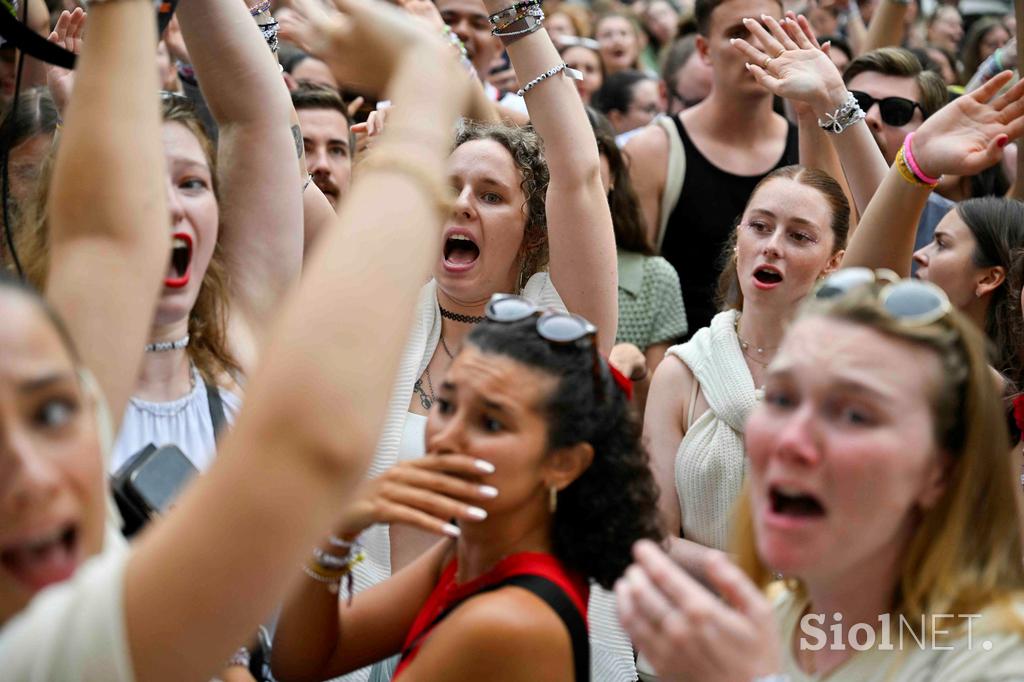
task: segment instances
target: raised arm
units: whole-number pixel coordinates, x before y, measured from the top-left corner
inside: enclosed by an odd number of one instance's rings
[[[261,330],[284,292],[300,272],[303,250],[302,188],[306,173],[300,158],[302,147],[289,95],[276,61],[242,0],[190,0],[181,3],[176,14],[207,104],[218,126],[220,231],[219,240],[229,266],[232,312],[242,313],[259,343]]]
[[[862,49],[864,53],[878,48],[890,46],[902,46],[905,36],[905,21],[910,2],[906,2],[899,0],[879,0],[868,27],[866,42]]]
[[[546,201],[551,279],[568,309],[589,319],[599,328],[601,350],[607,354],[613,346],[617,324],[617,260],[610,212],[600,179],[599,157],[595,139],[580,98],[570,79],[562,73],[540,83],[525,94],[531,122],[543,141],[550,177]],[[520,81],[525,84],[563,62],[546,31],[542,28],[506,46],[508,53]],[[512,4],[506,0],[486,0],[488,11],[494,14]]]
[[[160,117],[155,59],[156,31],[151,2],[130,1],[96,4],[90,13],[88,45],[82,47],[76,71],[76,86],[68,104],[48,202],[50,259],[44,294],[64,320],[81,353],[84,365],[92,370],[108,400],[115,431],[135,382],[170,252],[169,214],[166,204],[165,167],[160,137]]]
[[[989,101],[1011,78],[1011,72],[1003,72],[969,95],[962,96],[929,118],[913,135],[912,152],[921,170],[934,178],[944,174],[972,175],[998,162],[1006,142],[1024,133],[1024,81],[1019,82],[1001,96]],[[917,224],[930,190],[905,179],[894,164],[869,205],[855,234],[849,244],[842,265],[892,269],[903,277],[909,275]]]
[[[274,326],[263,361],[249,383],[246,406],[211,470],[189,489],[171,514],[142,539],[127,567],[125,602],[127,630],[137,680],[206,679],[283,597],[304,558],[333,525],[365,472],[383,417],[419,288],[429,275],[448,198],[441,180],[449,146],[441,137],[410,140],[385,134],[375,153],[356,175],[337,225],[322,236],[300,282]],[[431,42],[395,45],[389,59],[378,56],[378,45],[396,39],[380,16],[387,8],[362,0],[336,0],[345,15],[326,36],[355,71],[376,63],[378,80],[396,74],[386,94],[415,104],[395,116],[399,123],[429,129],[452,129],[465,96],[461,82],[452,81],[447,47]]]
[[[826,120],[843,106],[849,95],[838,69],[816,43],[806,19],[788,17],[780,24],[768,16],[764,21],[767,29],[757,22],[748,22],[747,25],[763,47],[757,48],[741,38],[732,43],[749,61],[748,67],[760,84],[775,95],[787,98],[805,109],[801,122],[801,154],[803,159],[810,140],[805,140],[805,131],[812,134],[819,145],[827,139],[835,153],[827,155],[819,149],[814,152],[816,167],[822,167],[821,158],[838,157],[845,180],[857,211],[862,214],[884,178],[888,167],[864,120],[847,127],[840,133],[825,133],[817,124],[818,120]],[[821,169],[835,175],[834,164]],[[762,67],[770,56],[767,69]],[[836,177],[842,184],[844,178]]]

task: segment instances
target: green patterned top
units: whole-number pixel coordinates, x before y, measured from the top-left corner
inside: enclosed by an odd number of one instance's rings
[[[616,343],[632,343],[642,350],[659,343],[674,343],[682,339],[687,333],[687,324],[678,275],[673,266],[662,257],[645,255],[619,250],[618,255],[618,292],[619,316]]]

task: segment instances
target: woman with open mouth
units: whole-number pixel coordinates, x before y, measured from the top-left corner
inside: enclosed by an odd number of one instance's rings
[[[219,457],[165,518],[151,527],[130,549],[108,525],[105,463],[114,430],[135,387],[153,312],[167,301],[155,272],[164,269],[172,242],[168,222],[166,150],[162,145],[152,2],[128,0],[94,6],[55,162],[49,205],[51,262],[44,298],[6,276],[0,282],[0,556],[0,667],[4,679],[113,682],[210,679],[282,599],[300,564],[342,513],[370,460],[417,295],[436,252],[447,188],[433,180],[443,171],[448,145],[411,143],[400,134],[385,133],[374,152],[376,169],[368,166],[353,182],[345,215],[328,232],[274,325],[260,369],[251,378],[245,412],[225,440]],[[379,65],[368,88],[410,104],[393,115],[396,126],[451,127],[470,96],[451,49],[437,37],[415,31],[381,4],[338,0],[353,31],[331,45],[350,64],[369,54]],[[195,2],[190,19],[256,32],[242,2]],[[273,71],[273,59],[265,50],[254,54],[251,69]],[[383,267],[389,257],[403,262],[397,274]],[[385,313],[365,315],[370,296]],[[354,65],[342,73],[348,80],[364,74]],[[387,201],[399,193],[405,198],[399,207]]]
[[[1011,473],[999,393],[988,367],[983,336],[934,283],[897,278],[891,271],[850,268],[826,278],[791,328],[767,373],[764,400],[745,425],[751,474],[739,507],[733,547],[739,567],[721,552],[707,557],[705,578],[721,599],[673,564],[656,546],[644,543],[634,548],[637,561],[617,587],[623,619],[637,646],[665,679],[905,682],[920,680],[1017,680],[1024,668],[1024,572],[1019,489]],[[765,597],[759,590],[781,576],[785,579]]]
[[[591,320],[599,330],[598,349],[607,354],[614,341],[617,316],[616,256],[610,213],[601,182],[599,157],[585,111],[571,79],[560,70],[563,62],[543,28],[518,40],[508,40],[508,52],[517,73],[521,75],[533,131],[499,125],[466,124],[458,131],[447,171],[458,198],[445,223],[433,278],[423,289],[371,473],[376,476],[403,461],[424,456],[427,416],[436,405],[440,384],[467,333],[484,318],[484,308],[494,293],[519,293],[544,308],[564,309]],[[437,538],[422,531],[402,527],[374,526],[361,538],[369,553],[365,568],[356,574],[356,588],[361,591],[382,581],[433,547]],[[633,661],[628,641],[617,624],[610,593],[595,590],[591,605],[596,669],[607,671],[596,679],[621,680],[632,675]],[[420,126],[402,134],[431,140],[431,134]],[[497,12],[508,7],[501,0],[488,1],[488,11]],[[368,679],[369,670],[362,670],[350,679]],[[436,138],[452,139],[439,129]],[[292,8],[302,13],[304,2]],[[306,44],[324,43],[312,37]]]
[[[305,178],[290,129],[293,111],[275,62],[261,59],[269,48],[257,31],[239,40],[238,28],[200,19],[206,2],[184,4],[176,14],[207,103],[220,131],[215,148],[190,100],[174,93],[162,94],[163,125],[161,133],[168,176],[167,199],[171,217],[172,244],[159,274],[163,290],[151,326],[144,359],[108,465],[113,474],[145,446],[175,444],[200,472],[208,467],[217,453],[215,436],[236,419],[246,377],[259,353],[267,320],[286,287],[299,275],[302,256],[302,202]],[[45,195],[39,198],[34,238],[26,250],[30,280],[42,285],[47,275]],[[84,24],[85,17],[78,9],[71,17],[76,28]],[[231,161],[217,167],[217,156]]]

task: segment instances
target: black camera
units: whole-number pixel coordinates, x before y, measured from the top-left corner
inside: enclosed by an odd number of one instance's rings
[[[111,483],[115,500],[124,521],[122,533],[130,539],[152,518],[166,513],[185,486],[198,474],[197,469],[176,445],[165,445],[159,448],[150,444],[133,456],[113,475]]]

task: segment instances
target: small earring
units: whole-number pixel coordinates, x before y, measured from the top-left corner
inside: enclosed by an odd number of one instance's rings
[[[558,497],[557,499],[558,491],[555,486],[549,486],[549,510],[553,515],[557,509],[557,505]]]

